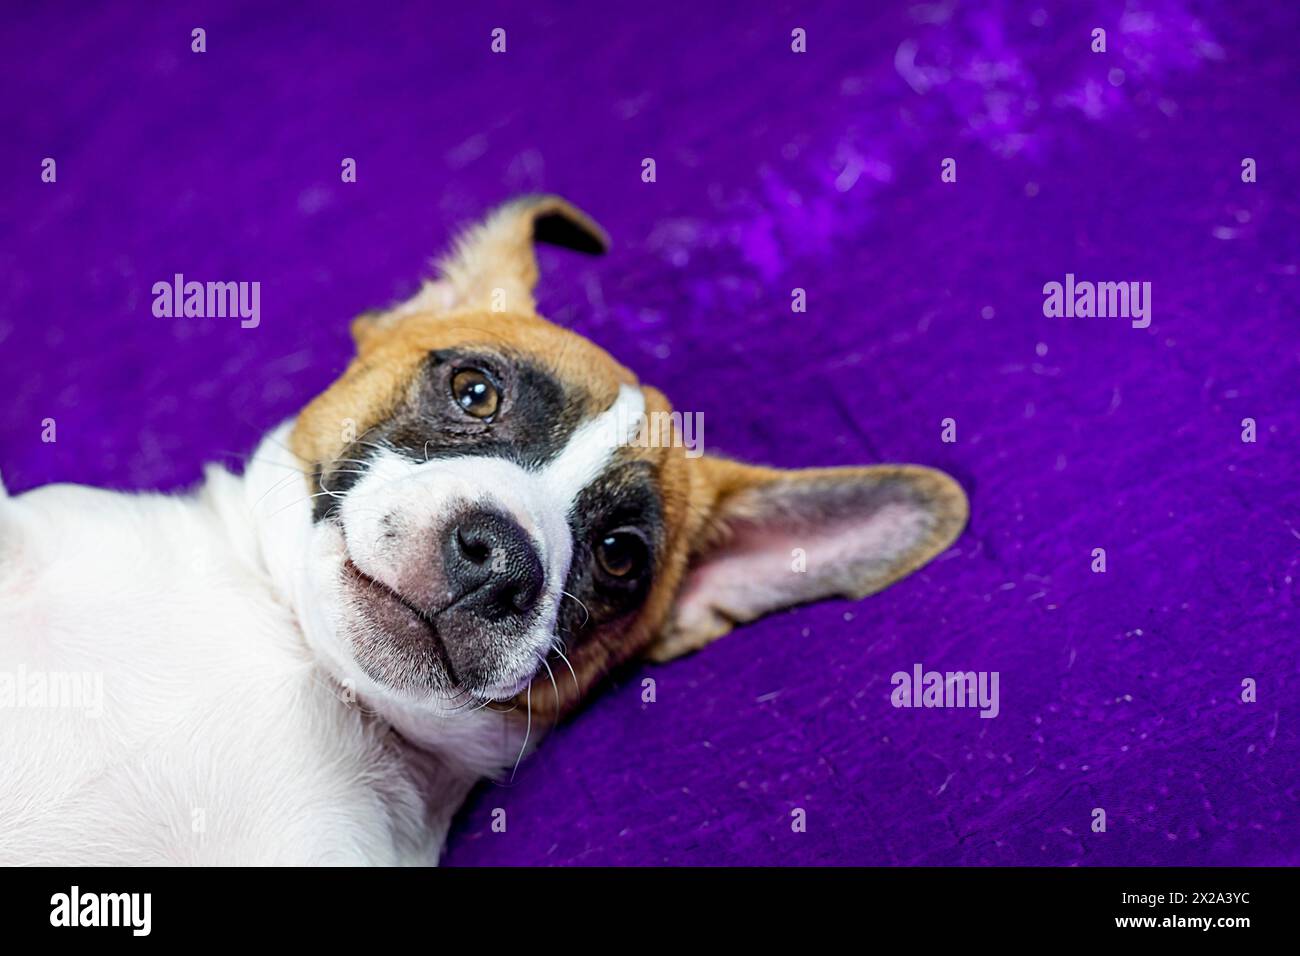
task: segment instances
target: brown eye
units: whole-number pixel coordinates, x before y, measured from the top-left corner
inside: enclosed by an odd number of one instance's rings
[[[456,372],[452,379],[451,388],[453,398],[457,405],[469,415],[482,419],[489,419],[497,412],[500,402],[500,392],[490,378],[482,370],[469,368]]]
[[[606,534],[596,541],[595,554],[601,570],[609,577],[624,581],[634,580],[645,570],[649,559],[649,549],[644,539],[638,532],[627,529],[619,529]]]

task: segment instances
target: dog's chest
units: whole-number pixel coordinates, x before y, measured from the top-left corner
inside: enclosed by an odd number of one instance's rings
[[[0,504],[0,662],[0,763],[7,777],[0,794],[0,863],[261,863],[434,862],[445,831],[444,815],[428,813],[426,798],[381,728],[339,694],[304,649],[291,615],[245,562],[212,512],[187,499],[123,496],[81,488],[51,487]]]

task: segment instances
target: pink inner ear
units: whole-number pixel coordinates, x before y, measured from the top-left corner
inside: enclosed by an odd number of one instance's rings
[[[761,523],[738,525],[732,539],[689,571],[677,604],[678,624],[687,627],[710,619],[717,612],[732,620],[746,621],[776,609],[847,592],[863,590],[873,577],[882,577],[924,539],[931,526],[931,518],[916,502],[890,501],[867,514],[857,513],[802,527],[779,517]],[[803,549],[805,571],[796,571],[796,549]]]

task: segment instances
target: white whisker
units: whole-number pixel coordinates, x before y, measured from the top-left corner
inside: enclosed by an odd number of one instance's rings
[[[568,658],[564,653],[560,646],[553,644],[552,649],[556,653],[569,669],[573,678],[575,686],[575,690],[580,696],[581,692],[581,687],[575,671],[571,663]]]
[[[558,686],[556,682],[551,668],[546,660],[544,655],[536,655],[535,655],[548,672],[548,676],[553,686],[553,690],[556,710],[555,717],[555,721],[558,721],[560,709],[560,699],[558,691]]]
[[[585,614],[584,621],[578,627],[583,627],[590,621],[590,614],[589,610],[583,602],[574,595],[562,589],[560,594],[571,599],[581,607]]]
[[[513,783],[517,770],[525,751],[531,732],[531,680],[528,685],[527,694],[527,721],[525,737],[511,774],[510,782]]]

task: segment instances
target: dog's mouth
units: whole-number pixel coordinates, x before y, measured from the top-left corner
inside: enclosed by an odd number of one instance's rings
[[[345,578],[351,582],[355,589],[366,592],[368,600],[377,600],[403,610],[415,621],[423,625],[427,630],[431,639],[441,647],[434,615],[414,604],[397,591],[378,579],[365,573],[348,557],[344,561],[343,571]]]
[[[371,678],[389,686],[417,691],[435,691],[446,694],[458,703],[482,705],[511,699],[532,681],[534,673],[500,686],[476,686],[459,675],[447,649],[437,618],[447,607],[432,611],[420,607],[392,587],[365,572],[348,556],[342,567],[343,579],[370,632],[353,640],[356,661]]]
[[[416,605],[395,589],[363,571],[348,557],[343,566],[344,580],[364,618],[382,637],[368,635],[355,641],[358,662],[372,678],[384,683],[400,685],[425,685],[426,689],[458,690],[467,694],[473,693],[462,685],[449,658],[433,613]],[[399,668],[393,658],[395,653],[411,664]],[[390,653],[384,653],[383,643],[389,644]],[[422,680],[416,676],[421,672],[426,675]],[[445,681],[437,678],[445,674]]]

